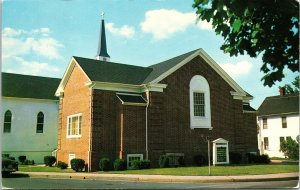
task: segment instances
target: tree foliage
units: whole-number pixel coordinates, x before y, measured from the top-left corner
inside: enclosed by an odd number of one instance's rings
[[[216,34],[221,35],[224,39],[224,43],[220,49],[232,56],[243,55],[246,53],[251,57],[256,57],[261,53],[263,63],[260,70],[266,74],[261,80],[264,81],[264,85],[272,86],[276,81],[280,81],[284,78],[283,69],[286,67],[294,72],[298,71],[299,65],[299,38],[298,34],[299,22],[299,3],[295,0],[209,0],[194,0],[193,6],[196,10],[197,15],[199,20],[205,20],[211,22]]]
[[[299,157],[299,143],[298,143],[294,140],[291,138],[287,138],[286,140],[282,141],[280,145],[280,149],[284,154],[286,156],[290,159],[297,159],[298,161]]]
[[[292,85],[288,84],[287,84],[284,86],[285,90],[285,94],[290,94],[299,93],[299,77],[298,75],[292,83]],[[294,87],[291,86],[293,85]]]

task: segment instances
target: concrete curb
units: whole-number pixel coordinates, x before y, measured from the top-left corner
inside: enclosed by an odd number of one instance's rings
[[[30,177],[35,178],[42,178],[65,179],[76,179],[99,180],[105,180],[124,181],[124,180],[128,181],[151,182],[185,182],[194,183],[215,182],[213,183],[220,182],[251,182],[272,181],[295,180],[299,180],[299,173],[296,172],[292,173],[270,174],[264,175],[255,175],[233,176],[183,176],[161,175],[148,175],[126,174],[108,174],[86,173],[66,173],[44,172],[17,172],[17,174],[26,174]]]

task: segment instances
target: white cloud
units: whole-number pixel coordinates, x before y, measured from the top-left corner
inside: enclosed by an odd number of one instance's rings
[[[135,32],[134,28],[127,25],[123,25],[122,27],[118,28],[114,26],[114,23],[107,23],[106,26],[107,30],[113,34],[127,38],[132,38],[134,36]]]
[[[10,28],[4,28],[2,32],[2,49],[3,57],[18,56],[24,55],[28,54],[33,53],[39,56],[42,56],[49,59],[59,59],[62,57],[59,52],[59,49],[64,46],[60,42],[53,38],[49,36],[50,32],[50,28],[42,28],[36,29],[29,31],[22,30]]]
[[[170,38],[174,33],[185,31],[188,27],[197,25],[196,24],[196,14],[192,12],[183,13],[176,10],[161,9],[157,10],[152,10],[145,13],[145,19],[140,25],[143,32],[152,34],[154,38],[154,39],[158,40]],[[206,30],[211,29],[211,24],[204,21],[201,21],[197,23],[198,28]]]
[[[41,75],[45,76],[49,75],[50,72],[52,74],[50,75],[55,75],[55,73],[61,73],[60,68],[57,67],[44,62],[31,61],[27,61],[20,57],[11,57],[10,60],[11,61],[13,62],[13,65],[4,65],[5,68],[3,69],[7,72],[18,73],[22,74],[35,75]]]
[[[252,64],[249,62],[245,60],[240,62],[235,63],[231,63],[219,64],[231,77],[236,79],[237,78],[241,76],[249,74],[252,68]]]

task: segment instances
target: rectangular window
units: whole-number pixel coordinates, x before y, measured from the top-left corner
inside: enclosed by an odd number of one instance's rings
[[[292,140],[291,136],[287,136],[286,139],[287,141],[288,139]]]
[[[287,122],[286,117],[282,117],[282,128],[287,128]]]
[[[280,137],[280,143],[284,141],[284,137]]]
[[[267,123],[267,118],[263,118],[263,129],[267,129],[268,128]]]
[[[81,114],[78,114],[69,116],[68,115],[67,122],[68,120],[67,125],[67,137],[81,137],[82,118],[82,115]]]
[[[265,150],[269,150],[269,144],[268,137],[264,137],[264,148]]]
[[[194,92],[193,94],[194,106],[194,116],[206,117],[205,116],[205,94],[203,93]]]
[[[131,162],[134,160],[143,160],[143,154],[127,154],[127,168],[129,169],[133,168],[131,166]]]

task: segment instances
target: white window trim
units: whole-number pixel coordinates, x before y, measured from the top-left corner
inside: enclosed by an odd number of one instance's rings
[[[127,154],[127,168],[130,169],[129,164],[129,157],[140,157],[140,160],[143,160],[143,154]]]
[[[74,154],[69,154],[68,157],[68,168],[71,168],[71,160],[77,157],[76,156],[75,154]],[[71,157],[72,157],[72,158],[71,159]]]
[[[67,138],[79,138],[83,135],[81,134],[77,135],[68,135],[69,123],[69,118],[76,117],[77,117],[81,116],[81,133],[82,133],[82,113],[77,113],[79,114],[75,114],[67,116],[67,127],[66,134]]]
[[[190,97],[190,127],[191,129],[198,128],[203,128],[212,129],[211,122],[211,114],[210,95],[210,89],[208,81],[202,76],[200,75],[195,75],[190,81],[189,91]],[[194,116],[194,98],[193,96],[194,92],[199,93],[204,93],[205,109],[205,116]]]

